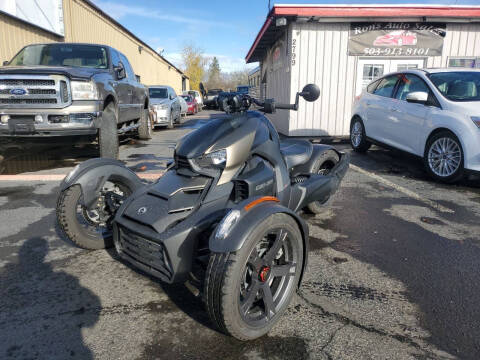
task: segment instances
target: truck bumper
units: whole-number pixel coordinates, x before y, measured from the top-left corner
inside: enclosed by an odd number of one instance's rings
[[[101,101],[73,101],[71,105],[65,108],[59,109],[28,109],[24,108],[12,109],[4,109],[0,108],[0,137],[28,137],[74,136],[95,135],[100,125],[100,121],[102,116],[103,104]]]

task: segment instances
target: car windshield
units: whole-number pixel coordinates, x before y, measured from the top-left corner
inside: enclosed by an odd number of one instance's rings
[[[166,88],[150,88],[149,90],[149,94],[150,98],[157,98],[164,99],[168,98],[168,92]]]
[[[192,97],[188,95],[182,95],[182,99],[183,97],[187,102],[191,102],[192,101]]]
[[[480,72],[461,71],[463,72],[445,72],[433,73],[429,75],[430,79],[440,92],[448,99],[454,101],[480,101]]]
[[[86,67],[89,68],[108,69],[108,59],[106,47],[77,44],[45,44],[43,45],[31,45],[24,48],[10,61],[9,65],[14,66],[36,66],[40,65],[45,66]]]

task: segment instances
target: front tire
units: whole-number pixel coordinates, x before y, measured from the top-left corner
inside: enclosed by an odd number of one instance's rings
[[[312,172],[314,174],[328,175],[333,167],[338,163],[340,159],[338,154],[333,150],[328,150],[321,154],[318,158],[313,167]],[[333,194],[328,200],[323,203],[319,201],[315,201],[307,205],[307,210],[314,214],[320,214],[324,212],[326,207],[327,203],[329,203],[334,196]]]
[[[117,118],[115,111],[114,104],[110,102],[104,110],[98,135],[98,143],[99,147],[100,157],[118,159],[119,151],[119,143],[117,123],[118,123]]]
[[[80,185],[73,185],[62,192],[57,201],[56,213],[58,223],[66,236],[74,243],[81,248],[86,249],[93,250],[109,248],[113,245],[111,222],[115,214],[106,211],[105,190],[97,201],[100,205],[93,209],[87,209],[82,203],[82,190]],[[120,206],[120,201],[130,195],[133,191],[120,180],[105,182],[104,189],[108,189],[114,193],[113,198]]]
[[[152,138],[152,123],[150,118],[148,109],[144,109],[142,112],[141,117],[139,120],[139,124],[138,133],[140,139],[144,140],[148,140]]]
[[[449,131],[441,131],[429,138],[425,147],[424,160],[424,165],[429,175],[435,180],[446,183],[453,183],[462,179],[465,175],[464,164],[464,153],[460,141],[454,134]]]
[[[264,335],[277,323],[288,306],[297,288],[303,263],[303,242],[301,233],[295,220],[289,215],[277,213],[270,216],[254,229],[240,250],[229,253],[211,253],[205,279],[204,294],[204,299],[209,316],[213,323],[223,332],[243,341],[255,339]]]
[[[359,117],[355,117],[352,121],[350,129],[350,142],[352,149],[356,152],[363,153],[367,151],[371,147],[371,143],[367,140],[366,135],[365,128],[363,122]]]

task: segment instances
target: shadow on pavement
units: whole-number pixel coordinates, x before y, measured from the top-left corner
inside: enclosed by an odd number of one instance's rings
[[[29,358],[58,359],[74,358],[85,359],[94,359],[93,353],[84,342],[82,335],[82,329],[92,327],[98,320],[101,307],[99,298],[88,289],[81,286],[78,279],[62,271],[53,271],[52,266],[46,262],[45,258],[49,252],[47,241],[41,237],[35,237],[27,240],[23,243],[18,252],[18,260],[5,266],[0,275],[0,291],[2,295],[0,305],[0,326],[2,333],[0,340],[1,358],[8,359],[25,359]]]

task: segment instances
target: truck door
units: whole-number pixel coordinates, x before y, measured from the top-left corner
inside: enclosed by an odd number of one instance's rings
[[[118,106],[118,123],[124,122],[128,120],[128,110],[130,102],[130,97],[129,93],[130,87],[126,73],[125,66],[121,60],[119,55],[117,51],[111,48],[111,56],[113,68],[115,73],[112,84],[114,89],[117,96]],[[120,78],[118,72],[114,69],[123,68],[124,77]]]
[[[121,53],[119,53],[121,62],[125,68],[128,90],[128,105],[126,108],[126,114],[127,120],[139,119],[139,101],[136,97],[136,93],[135,92],[136,88],[136,84],[137,84],[135,75],[131,66],[127,58]]]

